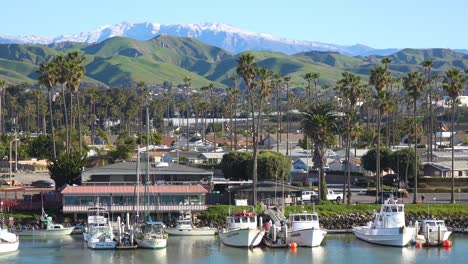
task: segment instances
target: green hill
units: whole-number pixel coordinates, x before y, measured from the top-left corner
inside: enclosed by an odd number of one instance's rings
[[[220,48],[207,45],[195,39],[161,35],[146,41],[138,41],[133,39],[121,37],[114,37],[99,43],[90,45],[79,43],[67,42],[48,45],[30,45],[8,44],[0,45],[0,78],[15,84],[26,82],[33,83],[37,81],[37,71],[40,64],[50,60],[56,55],[75,50],[82,52],[85,56],[86,78],[83,82],[107,86],[129,86],[139,81],[143,81],[149,84],[162,84],[165,80],[177,84],[182,84],[184,76],[189,76],[193,87],[202,87],[213,81],[219,88],[231,84],[230,78],[235,74],[238,55],[234,55]],[[313,51],[289,55],[277,52],[259,51],[251,51],[260,66],[266,67],[284,76],[288,75],[292,77],[291,82],[291,87],[306,87],[306,82],[302,77],[309,72],[315,72],[320,74],[319,85],[334,85],[344,71],[350,71],[360,75],[366,80],[371,69],[378,65],[383,57],[377,56],[353,57],[345,56],[335,52],[327,52]],[[389,67],[393,75],[401,76],[410,71],[416,70],[423,71],[421,64],[424,60],[432,59],[434,63],[433,74],[442,74],[448,69],[453,67],[464,69],[468,62],[468,55],[445,49],[405,49],[389,56],[392,62]]]

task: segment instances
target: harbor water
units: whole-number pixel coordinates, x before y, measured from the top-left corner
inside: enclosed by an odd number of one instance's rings
[[[117,264],[140,263],[170,264],[175,263],[219,263],[223,264],[238,263],[267,263],[272,264],[295,263],[384,263],[466,263],[466,251],[468,247],[468,235],[458,234],[452,234],[451,238],[452,244],[451,248],[430,247],[418,248],[411,246],[403,248],[379,246],[360,241],[351,234],[328,234],[320,247],[312,248],[282,249],[273,249],[262,247],[252,249],[242,248],[234,248],[222,245],[217,237],[169,237],[167,248],[158,250],[147,249],[125,250],[96,250],[88,249],[81,236],[73,236],[58,238],[45,238],[20,237],[20,250],[16,253],[0,256],[0,263],[11,264],[42,264],[63,263],[67,264],[98,263],[110,263]]]

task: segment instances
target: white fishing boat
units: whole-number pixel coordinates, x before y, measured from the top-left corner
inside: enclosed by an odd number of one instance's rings
[[[88,208],[87,228],[83,235],[84,239],[87,243],[88,247],[94,249],[115,249],[117,244],[114,238],[113,230],[108,219],[108,213],[102,208],[96,207]]]
[[[8,229],[4,225],[3,228],[0,224],[0,255],[16,252],[18,250],[19,244],[19,239],[17,235],[8,231]],[[0,202],[0,219],[4,224],[5,222],[5,218],[3,212],[3,202],[4,201]],[[11,221],[10,224],[12,224]]]
[[[216,234],[217,230],[216,228],[204,227],[198,228],[193,226],[192,220],[192,216],[190,212],[186,213],[181,213],[181,217],[176,222],[176,226],[173,228],[167,228],[165,229],[166,233],[170,235],[189,236],[212,236]]]
[[[367,242],[382,245],[403,247],[409,244],[410,241],[415,238],[415,227],[406,227],[405,221],[404,204],[398,204],[395,200],[391,203],[382,204],[379,213],[375,212],[373,222],[369,222],[366,226],[353,227],[353,233],[357,238]]]
[[[293,242],[297,244],[297,246],[308,247],[316,247],[320,245],[324,238],[327,233],[327,231],[321,228],[319,224],[319,218],[317,213],[310,213],[304,212],[302,213],[290,214],[288,223],[289,227],[287,233],[287,242],[289,243]]]
[[[135,240],[138,246],[142,248],[159,249],[165,248],[167,245],[167,234],[165,234],[163,227],[163,223],[161,222],[147,221],[146,223],[135,229]]]
[[[257,222],[257,218],[255,214],[250,212],[237,212],[227,217],[226,220],[227,228],[222,229],[219,233],[219,236],[222,243],[229,246],[240,247],[254,247],[259,245],[265,233],[265,231],[258,227]]]
[[[19,239],[17,235],[8,231],[7,229],[4,229],[0,227],[0,254],[5,254],[12,253],[17,251],[19,246]]]
[[[46,225],[45,229],[36,228],[30,227],[32,228],[25,228],[17,230],[13,231],[20,236],[63,236],[70,235],[73,231],[74,227],[65,227],[61,224],[57,224],[52,221],[52,217],[45,215],[46,216],[40,220],[45,223],[46,223]]]
[[[423,244],[430,245],[440,245],[446,240],[448,240],[452,232],[448,230],[444,220],[436,219],[424,219],[418,222],[419,229],[417,230],[418,234],[416,238],[417,241],[421,241]]]

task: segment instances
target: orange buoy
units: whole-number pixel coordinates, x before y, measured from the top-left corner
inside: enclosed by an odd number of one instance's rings
[[[422,242],[418,241],[417,241],[415,245],[416,248],[422,248],[423,246]]]
[[[290,248],[292,249],[296,249],[297,248],[297,244],[295,242],[291,242],[290,244]]]
[[[444,246],[442,247],[451,247],[452,245],[451,241],[449,240],[444,240],[442,245]]]

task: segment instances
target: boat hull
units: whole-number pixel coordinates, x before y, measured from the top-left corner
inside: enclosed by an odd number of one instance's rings
[[[212,228],[202,228],[186,229],[168,228],[170,229],[165,229],[165,232],[170,235],[177,236],[212,236],[216,234],[217,230],[218,229]]]
[[[70,228],[58,229],[42,230],[38,229],[36,230],[23,230],[16,232],[15,233],[20,236],[62,236],[71,235],[71,232],[72,234],[74,228],[72,227]]]
[[[152,239],[135,239],[136,243],[137,243],[139,248],[159,249],[165,248],[167,245],[167,239],[163,238],[156,238]]]
[[[308,229],[296,230],[288,232],[288,243],[293,242],[297,244],[297,246],[306,247],[315,247],[320,246],[324,238],[327,233],[324,229],[318,229],[310,228]]]
[[[17,242],[0,242],[0,254],[6,254],[13,253],[17,251],[18,251],[19,243],[19,241],[15,241]]]
[[[238,247],[254,247],[259,245],[266,231],[255,229],[238,229],[236,230],[231,230],[227,231],[219,232],[219,236],[222,243],[229,246]]]
[[[115,249],[117,245],[118,244],[114,241],[104,241],[94,240],[92,239],[86,242],[89,248],[94,249]]]
[[[408,245],[410,241],[414,238],[415,232],[415,228],[411,227],[397,228],[372,228],[365,226],[361,227],[353,227],[353,233],[357,238],[370,243],[389,246],[403,247]]]

